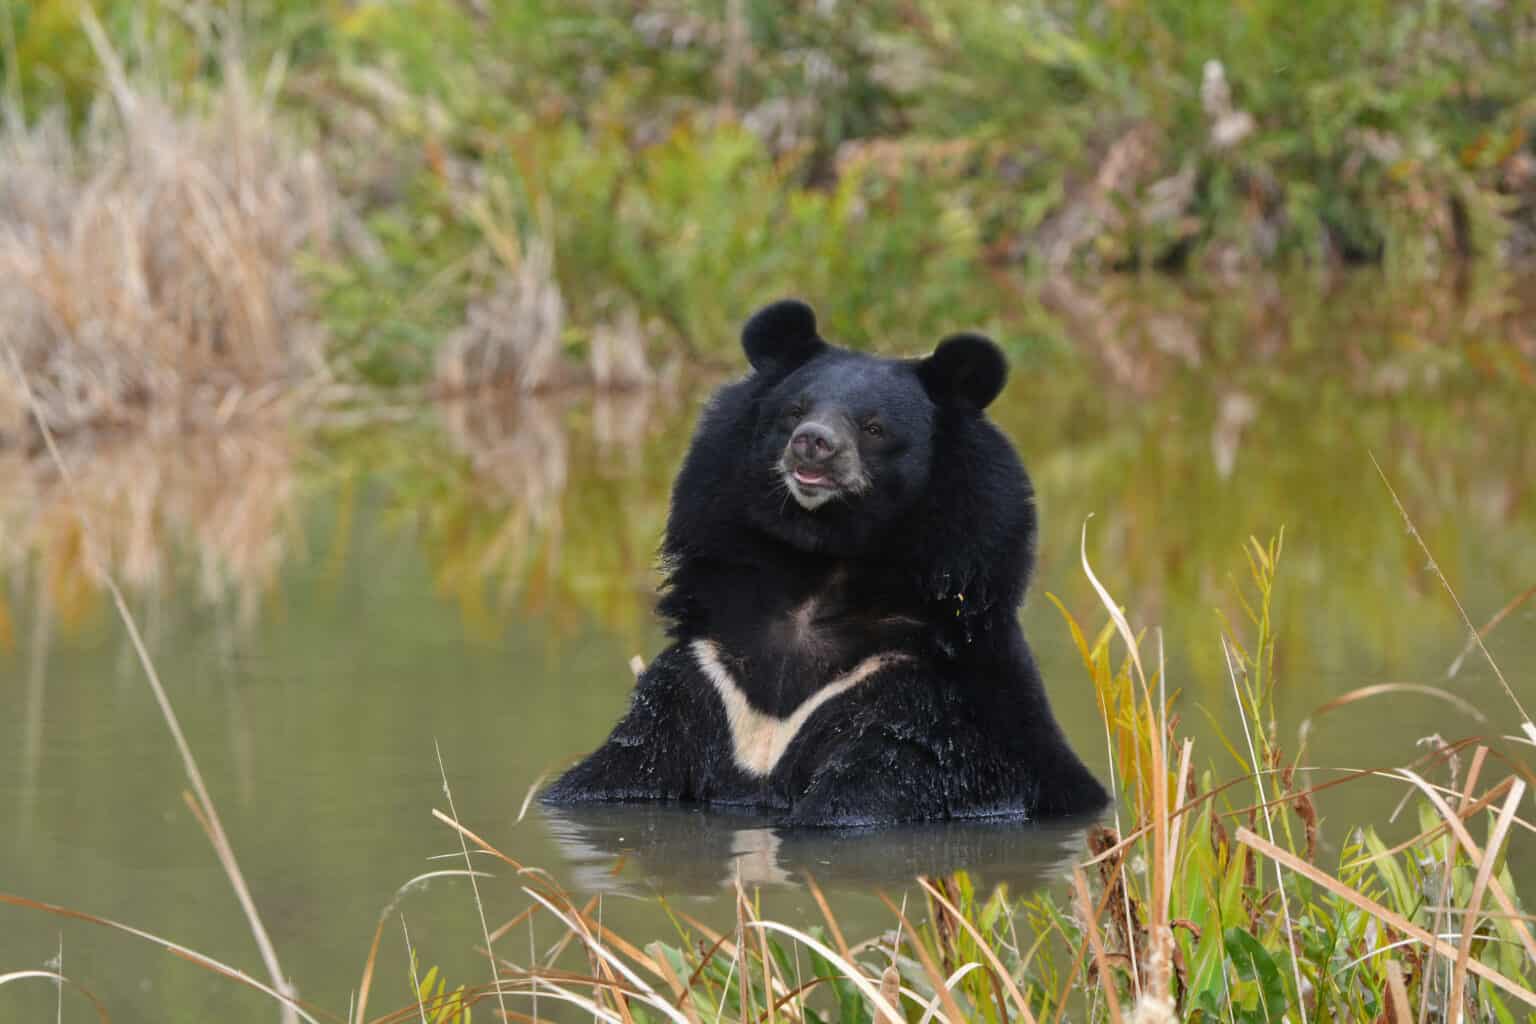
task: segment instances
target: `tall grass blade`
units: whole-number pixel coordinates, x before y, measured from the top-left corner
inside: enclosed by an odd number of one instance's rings
[[[946,1019],[957,1024],[965,1020],[965,1016],[956,1002],[939,966],[902,911],[884,892],[879,892],[879,898],[897,918],[900,926],[910,937],[910,942],[935,992],[934,1000],[944,1006]]]
[[[675,1024],[688,1024],[686,1017],[666,1000],[662,998],[638,975],[618,957],[603,947],[579,917],[569,917],[540,893],[525,887],[524,892],[543,906],[558,919],[602,962],[618,972],[632,985],[644,994],[648,1005],[653,1005]]]
[[[1027,999],[1015,980],[1003,964],[992,944],[986,941],[968,915],[963,914],[926,878],[919,877],[917,882],[940,906],[947,910],[974,941],[1002,983],[1026,1024],[1037,1024]]]
[[[1461,816],[1451,810],[1439,793],[1422,778],[1410,770],[1404,769],[1402,775],[1422,791],[1475,864],[1483,862],[1485,854],[1467,830]],[[1490,890],[1500,908],[1510,919],[1532,963],[1536,965],[1536,938],[1517,912],[1511,899],[1496,878],[1489,878]],[[1514,808],[1519,804],[1514,791],[1524,792],[1525,782],[1515,778],[1511,785],[1511,792],[1505,804],[1510,820],[1514,820]]]
[[[416,1007],[419,1013],[421,1024],[428,1024],[422,991],[422,986],[417,969],[417,959],[414,948],[411,943],[405,918],[402,912],[400,920],[409,963],[409,969],[412,981],[412,990],[416,1000]]]
[[[1474,637],[1469,637],[1462,650],[1447,669],[1446,674],[1447,679],[1455,678],[1466,658],[1476,650],[1480,639],[1484,640],[1508,617],[1536,594],[1536,585],[1532,585],[1512,599],[1493,616],[1484,626],[1477,630]]]
[[[36,979],[53,981],[61,990],[66,984],[79,991],[89,1000],[103,1024],[110,1024],[110,1018],[104,1005],[92,992],[58,972],[47,970],[21,970],[0,975],[0,986],[23,980]],[[62,1001],[59,1012],[62,1017]]]
[[[1165,888],[1163,879],[1168,867],[1166,863],[1168,831],[1167,804],[1167,783],[1168,767],[1164,745],[1166,734],[1161,728],[1148,681],[1141,661],[1138,642],[1123,612],[1093,571],[1086,552],[1086,520],[1080,537],[1080,558],[1085,574],[1118,631],[1136,670],[1136,676],[1145,702],[1151,765],[1150,772],[1143,770],[1143,777],[1150,773],[1152,780],[1151,824],[1153,839],[1151,862],[1153,890],[1151,932],[1158,936],[1167,924],[1167,908],[1161,904],[1161,896]],[[1133,985],[1138,997],[1141,993],[1141,970],[1137,963],[1136,942],[1129,942]],[[1158,991],[1159,998],[1166,998],[1167,991]],[[1159,972],[1157,978],[1165,977],[1164,972]],[[1126,916],[1129,921],[1130,915],[1128,906]]]
[[[323,1013],[325,1022],[318,1018],[307,1008],[292,997],[252,977],[243,971],[190,948],[141,929],[110,919],[84,912],[0,891],[0,903],[37,910],[63,917],[82,921],[122,932],[152,943],[181,958],[253,988],[281,1003],[299,1018],[311,1024],[341,1023],[344,1019],[329,1013]]]
[[[1411,1024],[1412,1020],[1408,1007],[1409,1001],[1401,967],[1396,961],[1387,961],[1386,970],[1395,1024]]]
[[[359,986],[352,1024],[363,1024],[366,1019],[366,1009],[370,993],[378,953],[387,916],[382,913],[369,948]]]
[[[1112,1024],[1122,1024],[1123,1018],[1114,977],[1110,969],[1098,928],[1098,921],[1095,913],[1086,878],[1080,867],[1074,866],[1073,880],[1078,912],[1087,935],[1088,943],[1093,955]]]
[[[934,995],[929,1002],[918,1024],[926,1024],[938,1016],[940,1003],[947,997],[947,1001],[953,1002],[953,989],[967,974],[977,969],[982,969],[983,965],[976,961],[970,961],[953,971],[949,977],[942,979]],[[893,968],[886,968],[888,976],[896,976]],[[882,975],[882,993],[887,992],[884,983],[886,975]],[[963,1020],[963,1018],[950,1018],[954,1020]]]
[[[1244,706],[1233,655],[1227,639],[1224,635],[1221,639],[1231,684],[1239,706],[1239,718],[1242,723],[1253,767],[1253,780],[1271,843],[1275,841],[1275,836],[1269,798],[1260,774],[1261,762],[1257,753],[1248,721],[1250,710]],[[1306,1020],[1304,1005],[1305,997],[1300,971],[1300,961],[1293,929],[1286,886],[1278,862],[1275,867],[1277,888],[1281,899],[1283,921],[1292,964],[1297,1003],[1303,1024]]]
[[[823,957],[846,976],[873,1005],[878,1012],[901,1020],[904,1016],[883,997],[879,991],[858,968],[809,934],[779,922],[763,920],[748,923],[748,927],[773,931],[784,935],[808,947]]]
[[[851,959],[849,948],[838,922],[829,905],[821,888],[808,871],[804,876],[806,885],[818,907],[828,928],[829,933],[840,955],[845,959]]]
[[[1462,996],[1465,989],[1466,975],[1483,899],[1488,889],[1494,866],[1497,862],[1515,810],[1525,793],[1524,781],[1517,781],[1502,807],[1478,868],[1472,892],[1468,901],[1467,914],[1463,917],[1449,1005],[1453,1020],[1462,1013]]]
[[[497,980],[497,974],[495,954],[475,871],[470,856],[464,833],[456,830],[469,879],[483,938],[486,944],[486,953],[490,966],[491,980],[494,986]],[[438,761],[444,794],[449,804],[451,816],[457,821],[457,814],[438,742],[434,737],[434,751]],[[498,985],[495,993],[501,1016],[506,1017],[506,1006]]]
[[[1427,544],[1374,454],[1370,453],[1371,461],[1405,523],[1409,532],[1424,554],[1430,567],[1450,598],[1469,634],[1469,641],[1474,641],[1507,695],[1524,720],[1523,725],[1529,733],[1533,728],[1531,718],[1486,646],[1481,633],[1473,623]]]

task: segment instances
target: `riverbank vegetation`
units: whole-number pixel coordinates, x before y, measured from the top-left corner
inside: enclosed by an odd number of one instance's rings
[[[221,6],[99,1],[83,22],[76,2],[6,5],[1,53],[8,151],[47,150],[43,163],[6,160],[0,229],[15,245],[71,231],[46,271],[31,269],[21,292],[85,363],[101,347],[138,354],[134,344],[99,341],[78,295],[101,269],[70,253],[85,245],[107,261],[131,240],[136,260],[178,276],[174,289],[146,270],[137,287],[157,303],[131,323],[156,329],[166,315],[241,367],[259,357],[262,377],[312,363],[307,327],[323,325],[325,370],[371,384],[459,391],[492,382],[537,391],[577,384],[640,386],[670,361],[707,362],[729,354],[742,315],[768,296],[791,292],[815,298],[833,335],[852,343],[921,344],[959,322],[992,328],[1016,346],[1065,334],[1037,299],[1044,279],[1153,270],[1221,280],[1232,274],[1379,264],[1401,278],[1526,266],[1536,248],[1536,13],[1518,3],[1086,3],[663,3],[411,2],[386,5],[251,3],[238,21]],[[138,161],[213,137],[231,140],[215,160]],[[113,209],[113,187],[135,190],[153,232]],[[208,170],[176,186],[155,176]],[[207,289],[180,279],[212,270]]]
[[[12,105],[0,141],[0,354],[0,435],[32,450],[41,446],[34,416],[43,417],[59,435],[150,424],[171,433],[226,425],[236,418],[308,400],[325,381],[324,335],[306,300],[298,261],[328,252],[340,203],[320,160],[280,128],[275,109],[234,63],[218,88],[195,96],[166,93],[131,79],[95,20],[87,17],[75,29],[96,39],[102,94],[77,126],[57,107],[28,118]]]

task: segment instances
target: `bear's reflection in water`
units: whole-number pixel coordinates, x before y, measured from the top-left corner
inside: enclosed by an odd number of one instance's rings
[[[569,865],[572,886],[583,891],[635,895],[650,893],[705,894],[733,884],[738,876],[747,885],[794,886],[803,884],[807,873],[828,888],[861,888],[900,885],[922,875],[942,875],[966,869],[983,885],[1007,884],[1012,892],[1025,893],[1065,874],[1083,851],[1085,830],[1099,817],[1041,822],[991,820],[955,821],[873,829],[776,829],[771,819],[675,806],[607,804],[545,809],[545,820]]]

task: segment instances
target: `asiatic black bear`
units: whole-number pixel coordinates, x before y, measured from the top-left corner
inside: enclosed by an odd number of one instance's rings
[[[605,743],[544,792],[552,805],[596,801],[689,801],[776,813],[785,825],[841,826],[1005,815],[1035,817],[1094,812],[1108,796],[1068,745],[1053,716],[1017,617],[1031,569],[1036,526],[1032,487],[1012,446],[982,412],[1003,388],[1007,366],[999,347],[977,334],[955,334],[921,360],[879,358],[824,342],[808,305],[787,299],[754,314],[742,333],[751,374],[720,389],[704,412],[676,483],[662,552],[666,579],[661,606],[674,641],[641,673],[629,709]]]

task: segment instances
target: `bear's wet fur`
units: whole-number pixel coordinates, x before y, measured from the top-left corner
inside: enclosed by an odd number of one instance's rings
[[[556,804],[598,801],[680,801],[770,812],[787,825],[841,826],[997,816],[1042,817],[1093,813],[1105,807],[1108,795],[1068,745],[1054,718],[1017,616],[1032,567],[1036,525],[1032,486],[1012,446],[983,413],[1005,384],[1007,366],[1000,349],[979,334],[952,335],[923,360],[881,359],[824,342],[808,305],[785,299],[751,317],[741,339],[753,372],[720,389],[704,411],[674,489],[662,556],[666,578],[660,607],[673,641],[640,675],[628,711],[602,746],[549,787],[543,800]]]

